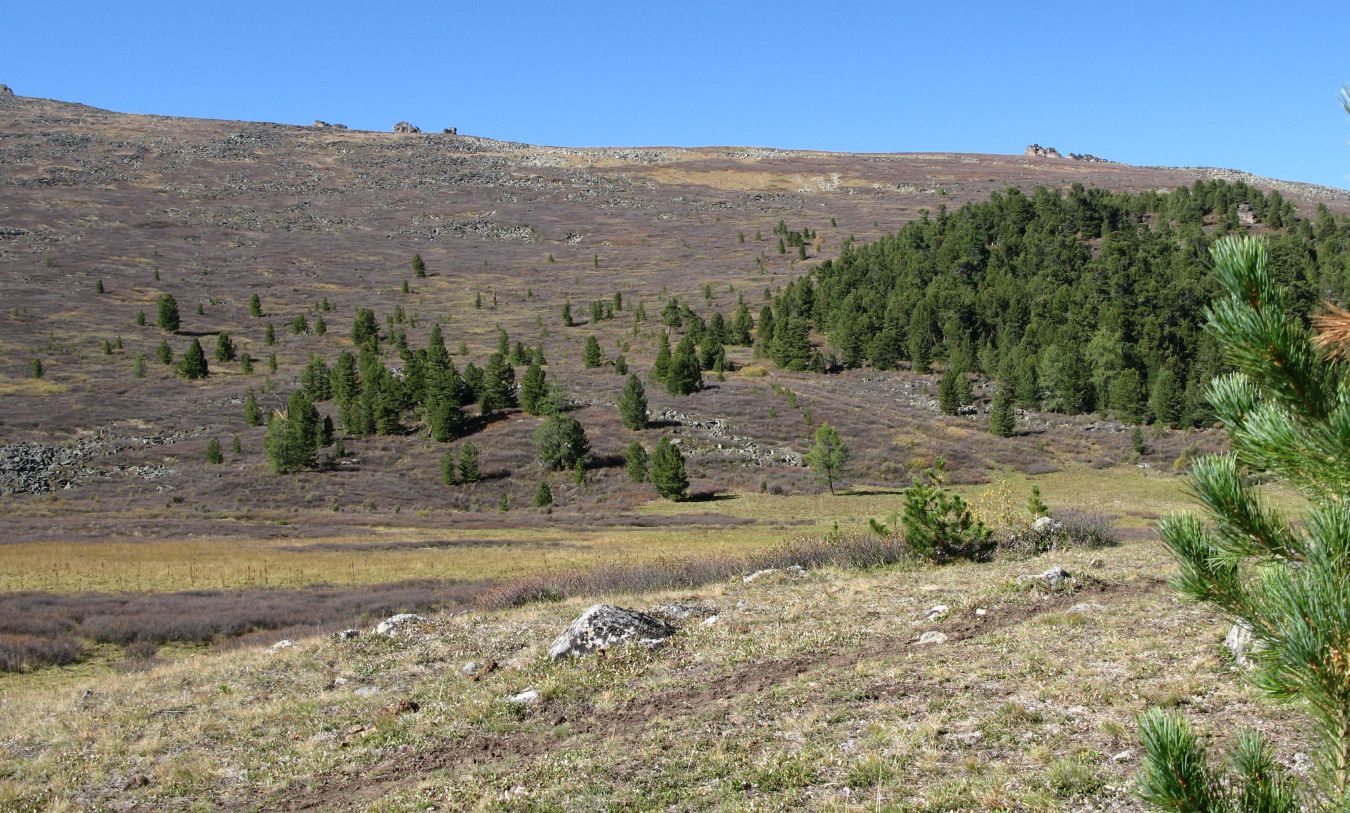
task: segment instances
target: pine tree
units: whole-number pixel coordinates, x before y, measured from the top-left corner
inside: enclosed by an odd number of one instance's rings
[[[228,333],[222,332],[218,334],[214,357],[218,361],[223,362],[227,362],[235,360],[237,353],[236,348]]]
[[[668,378],[672,357],[668,333],[662,332],[658,339],[658,350],[650,374],[651,380],[659,382],[666,382]]]
[[[956,415],[960,404],[960,380],[966,373],[954,366],[948,366],[940,382],[939,389],[939,408],[942,413],[948,415]]]
[[[138,354],[135,359],[133,367],[133,374],[135,378],[145,378],[145,359],[143,354]]]
[[[503,353],[495,353],[489,357],[484,369],[484,388],[479,397],[479,406],[484,415],[515,406],[517,402],[514,369],[509,365]]]
[[[178,373],[191,381],[209,376],[209,371],[206,357],[199,341],[195,337],[179,363]]]
[[[316,335],[321,336],[325,335],[327,331],[327,326],[322,314],[316,317],[313,328]]]
[[[263,315],[260,297],[255,292],[250,299],[250,315],[255,318],[259,318]]]
[[[677,346],[671,358],[666,378],[667,389],[672,395],[688,395],[701,389],[703,385],[700,364],[692,337],[687,334]]]
[[[316,461],[321,417],[303,390],[297,390],[289,399],[285,414],[273,413],[269,422],[265,445],[266,454],[273,471],[279,474],[291,473],[314,466]]]
[[[680,501],[686,498],[689,484],[685,468],[684,458],[678,449],[667,437],[663,436],[654,449],[650,457],[649,468],[649,478],[659,495],[673,501]]]
[[[531,363],[522,377],[519,398],[521,406],[528,415],[541,415],[541,403],[547,388],[546,374],[540,365],[536,363]]]
[[[213,437],[209,439],[206,450],[206,459],[209,464],[220,464],[224,461],[221,448],[218,438]]]
[[[1258,733],[1239,734],[1227,770],[1210,763],[1205,748],[1178,714],[1154,709],[1139,722],[1147,759],[1138,781],[1142,798],[1163,810],[1214,813],[1236,810],[1280,812],[1350,809],[1350,674],[1346,656],[1350,627],[1350,467],[1350,433],[1341,379],[1343,365],[1321,357],[1269,271],[1265,243],[1249,236],[1220,239],[1212,250],[1215,274],[1224,296],[1206,311],[1207,328],[1236,372],[1213,379],[1208,397],[1229,436],[1231,451],[1197,459],[1191,466],[1191,485],[1211,523],[1192,515],[1166,517],[1159,527],[1163,541],[1181,566],[1177,584],[1184,595],[1220,610],[1250,635],[1254,684],[1272,697],[1300,702],[1314,723],[1309,735],[1318,750],[1315,782],[1293,778],[1275,762],[1271,750]],[[1301,521],[1287,519],[1269,504],[1251,475],[1257,472],[1286,480],[1306,496],[1310,505]]]
[[[634,374],[630,374],[627,379],[618,406],[622,425],[628,429],[636,431],[646,429],[648,425],[648,404],[645,394],[645,390],[638,376]]]
[[[172,333],[180,329],[181,323],[177,302],[173,296],[167,293],[160,296],[157,303],[157,323],[161,330]]]
[[[254,370],[254,361],[251,355],[247,351],[240,353],[240,372],[245,375],[252,374]]]
[[[146,317],[144,311],[139,311],[136,318],[136,322],[135,322],[137,326],[146,326]]]
[[[351,340],[358,349],[368,344],[378,344],[379,334],[379,327],[373,311],[365,308],[358,308],[355,316],[351,333]]]
[[[619,354],[615,359],[614,364],[614,371],[616,375],[628,375],[629,371],[626,359],[623,354]]]
[[[565,302],[562,311],[562,321],[564,326],[568,327],[572,327],[574,323],[570,302]]]
[[[991,404],[989,429],[992,434],[1001,437],[1012,437],[1015,433],[1015,417],[1013,409],[1013,397],[1007,385],[1000,384]]]
[[[258,405],[254,390],[251,387],[247,392],[245,399],[244,406],[245,421],[248,426],[261,426],[263,423],[262,415]]]
[[[424,407],[426,428],[430,436],[438,442],[446,442],[464,435],[467,423],[466,417],[461,409],[460,396],[452,376],[453,368],[445,370],[433,370],[429,376],[426,385],[427,392]]]
[[[96,287],[95,285],[96,294],[101,295],[105,293],[105,289],[104,284],[102,278],[96,280]]]
[[[1143,420],[1142,400],[1142,387],[1138,370],[1130,367],[1116,373],[1108,385],[1108,400],[1110,408],[1119,420],[1129,423],[1139,423]]]
[[[417,278],[424,278],[427,276],[426,271],[426,266],[420,254],[414,254],[410,262],[411,268]]]
[[[546,480],[541,480],[533,498],[533,506],[537,508],[544,508],[553,505],[553,495],[550,486]]]
[[[331,374],[326,364],[318,354],[312,354],[301,376],[301,386],[312,401],[317,403],[325,401],[332,397],[332,387]]]
[[[638,483],[647,482],[649,474],[649,460],[645,449],[639,441],[634,440],[625,449],[625,460],[626,472],[631,482]]]
[[[834,483],[840,476],[849,458],[849,450],[842,440],[836,429],[828,423],[822,423],[816,430],[813,447],[804,459],[807,465],[815,471],[817,479],[828,486],[830,493],[834,495]]]
[[[1163,367],[1157,373],[1150,397],[1150,409],[1155,421],[1164,426],[1174,428],[1179,427],[1184,409],[1184,391],[1180,385],[1176,375],[1170,367]]]
[[[167,341],[161,341],[156,350],[157,361],[166,366],[172,364],[173,360],[173,353],[171,348]]]
[[[458,463],[459,481],[463,483],[475,483],[480,480],[479,459],[479,453],[476,445],[470,441],[466,441],[460,446]]]
[[[537,449],[538,460],[547,470],[564,470],[585,459],[591,449],[582,425],[568,414],[551,414],[546,417],[534,433],[534,439]]]
[[[603,358],[601,349],[598,341],[595,335],[591,335],[587,339],[584,350],[583,359],[584,366],[588,368],[596,368],[601,365]]]
[[[40,359],[33,359],[31,366],[31,374],[34,379],[41,379],[45,373],[44,365]]]
[[[269,323],[265,328],[264,342],[266,346],[274,346],[276,343],[276,339],[274,326]]]
[[[233,454],[240,455],[243,453],[242,445],[240,437],[237,434],[232,437],[232,442],[231,446]]]

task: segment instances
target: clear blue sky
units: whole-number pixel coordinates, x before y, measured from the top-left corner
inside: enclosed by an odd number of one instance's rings
[[[867,151],[1019,152],[1029,141],[1139,164],[1227,166],[1273,176],[1350,188],[1350,117],[1337,106],[1337,90],[1350,79],[1350,1],[1275,2],[988,2],[678,3],[338,2],[58,2],[18,0],[6,5],[0,75],[17,93],[75,101],[122,111],[309,124],[315,118],[381,131],[403,118],[430,130],[452,125],[467,133],[556,145],[751,145]]]

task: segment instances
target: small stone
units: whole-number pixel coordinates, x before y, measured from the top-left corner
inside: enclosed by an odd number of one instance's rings
[[[359,687],[354,691],[354,695],[361,697],[370,697],[379,694],[381,690],[377,687],[368,685]]]
[[[988,611],[984,608],[977,608],[975,611],[976,616],[982,617],[987,615]]]
[[[743,576],[743,584],[750,584],[763,578],[769,576],[778,572],[776,568],[766,568],[747,575]]]
[[[540,698],[540,693],[535,689],[531,688],[516,694],[508,697],[507,702],[518,705],[531,705],[537,703]]]
[[[1019,576],[1017,580],[1017,584],[1022,584],[1035,581],[1040,581],[1049,586],[1056,586],[1072,577],[1065,568],[1057,565],[1040,574]]]
[[[345,629],[333,635],[337,640],[350,640],[359,637],[360,633],[357,629]]]
[[[1133,749],[1127,749],[1111,756],[1111,761],[1115,763],[1121,763],[1131,761],[1134,759],[1135,753]]]
[[[942,618],[948,615],[950,610],[949,606],[944,604],[937,604],[930,608],[925,614],[925,618],[930,621],[934,621]]]
[[[481,664],[476,661],[470,661],[461,668],[461,673],[466,676],[471,677],[478,674],[481,670]]]
[[[270,646],[267,651],[269,654],[273,654],[282,650],[294,647],[294,643],[288,639],[283,639]]]
[[[709,627],[713,626],[719,622],[720,616],[718,615],[712,615],[705,619],[701,622],[702,626]]]
[[[934,630],[925,632],[920,636],[917,642],[918,645],[940,644],[945,643],[948,639],[947,634],[943,632]]]
[[[1105,609],[1104,605],[1091,602],[1080,602],[1068,608],[1067,612],[1077,614],[1085,614]]]

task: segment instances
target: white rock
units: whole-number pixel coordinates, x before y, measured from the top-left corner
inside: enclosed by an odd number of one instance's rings
[[[1040,516],[1031,525],[1031,530],[1039,532],[1052,532],[1057,530],[1062,527],[1062,524],[1048,516]]]
[[[932,621],[942,618],[949,614],[950,609],[948,605],[942,604],[937,604],[932,607],[926,612],[925,616],[927,620]]]
[[[508,697],[506,702],[519,705],[530,705],[538,702],[540,698],[540,693],[535,689],[531,688],[516,694]]]
[[[718,615],[712,615],[705,619],[701,622],[703,626],[708,627],[712,626],[718,623],[720,616]]]
[[[1135,753],[1133,749],[1127,749],[1111,756],[1112,762],[1119,763],[1127,762],[1134,759]]]
[[[1244,622],[1240,621],[1231,626],[1225,638],[1225,645],[1232,652],[1235,662],[1240,666],[1246,668],[1253,666],[1250,655],[1264,648],[1262,643],[1254,640],[1252,628]]]
[[[461,672],[466,676],[472,676],[478,673],[481,669],[481,664],[476,661],[470,661],[461,668]]]
[[[357,629],[346,629],[334,634],[334,637],[340,640],[350,640],[359,637],[360,633]]]
[[[278,652],[285,649],[292,648],[296,645],[289,639],[283,639],[270,646],[267,651],[269,654]]]
[[[766,568],[744,576],[743,577],[743,583],[748,584],[752,583],[762,578],[778,572],[776,568]]]
[[[987,609],[983,608],[978,608],[974,611],[976,615],[982,617],[988,614]]]
[[[1091,613],[1096,611],[1105,609],[1104,605],[1092,602],[1080,602],[1068,608],[1067,612],[1077,614],[1082,614]]]
[[[360,697],[370,697],[379,694],[381,690],[377,687],[367,685],[358,687],[354,692],[354,694]]]
[[[920,636],[917,642],[918,645],[939,644],[945,643],[948,639],[947,634],[940,631],[927,631]]]
[[[373,633],[379,635],[392,636],[396,634],[400,628],[408,625],[425,621],[422,616],[411,613],[402,613],[389,617],[375,626]]]

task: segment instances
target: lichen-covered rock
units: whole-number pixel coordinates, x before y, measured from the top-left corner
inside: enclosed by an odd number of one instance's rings
[[[597,604],[587,609],[554,641],[549,651],[550,658],[555,661],[570,656],[579,656],[606,649],[619,644],[639,643],[655,646],[677,632],[673,626],[648,614],[607,604]]]

